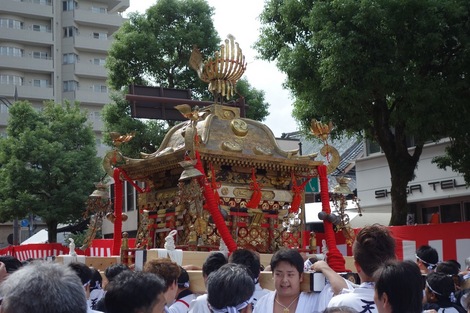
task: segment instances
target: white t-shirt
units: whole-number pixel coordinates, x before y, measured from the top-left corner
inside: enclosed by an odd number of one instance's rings
[[[350,289],[344,289],[342,294],[337,295],[332,298],[328,303],[328,307],[345,306],[351,307],[359,313],[378,313],[377,307],[374,302],[374,284],[369,282],[365,282],[360,285],[356,288]]]
[[[301,292],[297,305],[295,312],[300,313],[318,313],[322,312],[317,307],[317,301],[319,297],[319,293],[313,293]],[[274,300],[276,295],[276,291],[272,291],[260,299],[256,303],[253,313],[272,313],[274,309]]]
[[[196,299],[196,295],[191,293],[191,294],[185,296],[175,301],[169,308],[169,312],[174,313],[187,313],[189,310],[190,304],[192,300]]]
[[[197,298],[191,301],[188,313],[211,313],[208,307],[207,302],[207,294],[204,294],[197,297]]]

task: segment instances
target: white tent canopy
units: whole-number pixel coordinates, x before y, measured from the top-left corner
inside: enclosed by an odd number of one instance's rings
[[[42,229],[27,239],[20,243],[20,245],[30,244],[47,243],[48,239],[48,232],[46,229]],[[65,237],[64,233],[58,233],[57,236],[57,242],[60,243],[64,243],[65,241]]]

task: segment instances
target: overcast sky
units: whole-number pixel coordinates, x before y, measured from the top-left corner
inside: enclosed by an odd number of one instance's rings
[[[265,91],[265,99],[270,105],[270,114],[264,122],[273,132],[276,137],[280,137],[282,133],[293,132],[297,130],[297,125],[291,115],[292,109],[292,100],[288,91],[282,88],[282,84],[285,79],[285,75],[277,70],[275,64],[255,59],[257,53],[251,48],[258,36],[260,24],[258,18],[263,8],[264,0],[208,0],[209,5],[215,8],[214,21],[215,28],[223,41],[229,33],[235,37],[241,48],[248,64],[244,76],[247,77],[250,84],[257,89]],[[138,11],[144,13],[147,8],[155,3],[155,1],[147,0],[130,0],[130,6],[126,13]]]

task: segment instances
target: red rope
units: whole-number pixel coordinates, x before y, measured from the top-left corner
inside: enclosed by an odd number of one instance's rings
[[[219,207],[215,200],[214,196],[214,192],[210,184],[207,180],[207,176],[205,174],[200,157],[199,153],[197,150],[195,153],[197,161],[195,168],[199,170],[203,175],[199,182],[204,189],[203,191],[205,200],[206,200],[207,208],[211,215],[221,237],[225,243],[230,252],[234,252],[237,248],[237,244],[233,239],[222,215],[220,211],[219,212]]]
[[[220,204],[220,196],[218,192],[218,190],[221,186],[220,182],[217,182],[216,180],[214,167],[213,166],[211,162],[210,166],[211,176],[211,186],[214,192],[214,197],[217,204]]]
[[[332,223],[326,219],[322,221],[324,224],[325,238],[328,250],[327,255],[327,262],[331,268],[337,272],[344,272],[348,271],[345,267],[345,262],[344,258],[338,249],[336,245],[336,241]],[[330,203],[328,188],[327,167],[323,165],[318,166],[318,171],[320,183],[322,207],[322,211],[328,214],[331,214]]]
[[[114,205],[114,212],[115,216],[114,225],[113,248],[113,255],[120,255],[121,242],[122,236],[122,207],[123,189],[123,185],[120,176],[121,171],[119,168],[115,168],[113,174],[114,182],[115,180],[114,187],[114,194],[115,198]]]
[[[143,189],[134,182],[128,175],[125,171],[121,169],[121,174],[125,179],[127,181],[140,193],[145,193],[150,191],[150,188],[146,187],[147,188]]]

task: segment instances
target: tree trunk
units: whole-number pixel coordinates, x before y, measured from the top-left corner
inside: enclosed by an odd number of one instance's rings
[[[408,196],[407,189],[408,184],[414,177],[414,172],[422,150],[422,146],[415,147],[413,155],[410,155],[406,146],[400,149],[395,146],[394,149],[388,149],[393,151],[393,153],[389,153],[385,152],[391,176],[391,197],[392,213],[389,225],[391,226],[406,225],[408,209],[407,194]]]
[[[58,225],[57,221],[48,221],[50,220],[46,221],[46,222],[48,233],[48,242],[51,243],[56,243],[57,241],[57,225]]]

